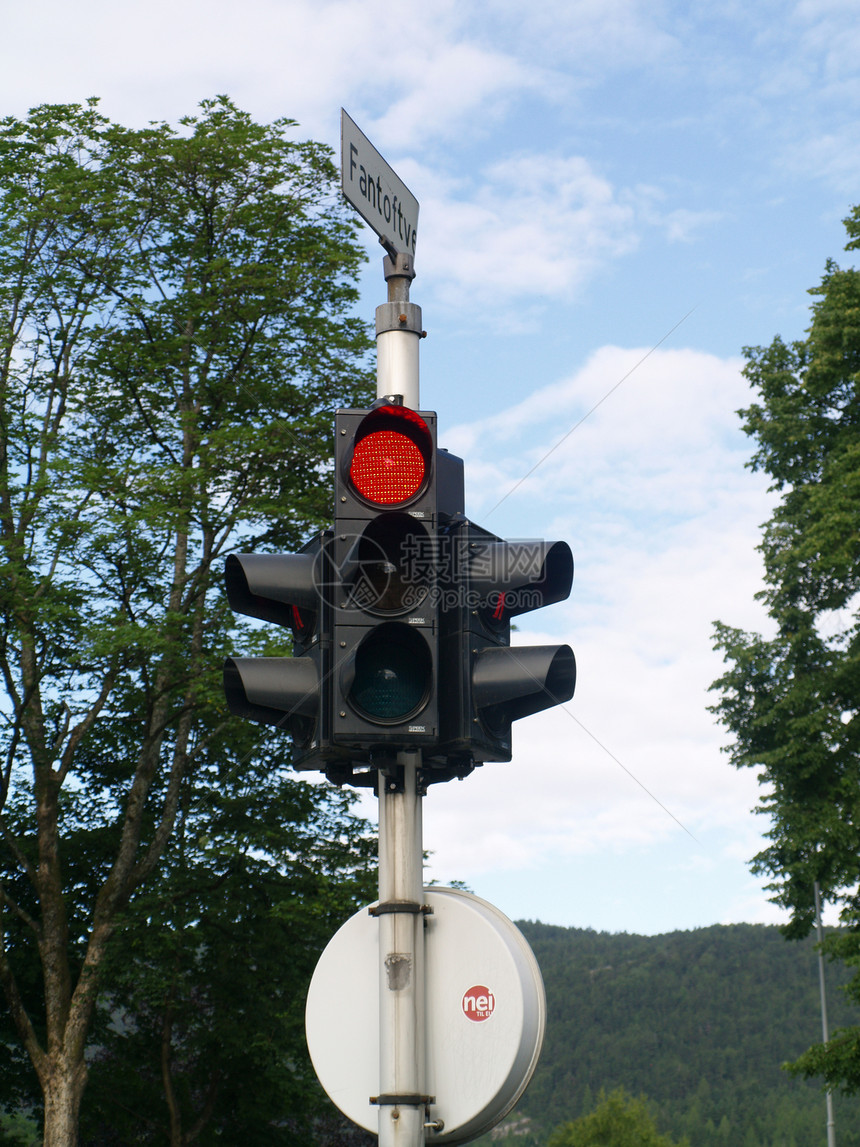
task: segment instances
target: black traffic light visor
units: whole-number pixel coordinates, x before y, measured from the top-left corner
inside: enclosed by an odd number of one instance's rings
[[[523,646],[487,648],[478,655],[472,671],[473,697],[481,716],[490,726],[503,727],[513,721],[565,702],[571,699],[575,691],[576,669],[574,654],[568,645],[556,646]]]
[[[225,564],[225,581],[228,600],[232,609],[241,614],[290,627],[298,633],[312,627],[312,618],[307,614],[315,614],[319,608],[319,588],[317,584],[317,557],[313,552],[287,555],[253,554],[229,555]]]
[[[469,583],[483,598],[494,619],[501,621],[567,599],[571,591],[574,569],[572,552],[567,542],[479,540],[470,544],[469,565]]]
[[[229,658],[224,661],[223,674],[224,690],[229,709],[233,715],[278,727],[293,734],[300,743],[311,735],[319,706],[319,671],[312,661],[302,658]]]

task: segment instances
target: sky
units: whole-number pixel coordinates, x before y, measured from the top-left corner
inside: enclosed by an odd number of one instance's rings
[[[572,546],[577,571],[570,600],[521,618],[516,641],[572,645],[579,669],[575,697],[564,706],[515,724],[513,762],[485,766],[463,781],[433,786],[423,804],[429,879],[461,880],[512,918],[645,935],[732,922],[776,923],[782,918],[747,862],[762,848],[768,820],[752,811],[761,791],[754,773],[734,770],[723,751],[727,737],[707,710],[723,663],[712,648],[713,621],[767,632],[768,619],[753,596],[761,586],[760,528],[775,504],[764,477],[745,467],[753,450],[736,413],[754,398],[742,376],[743,348],[804,336],[811,298],[829,256],[849,266],[842,219],[860,198],[860,31],[855,0],[711,0],[692,4],[662,0],[431,0],[421,5],[362,0],[136,0],[34,0],[6,8],[0,55],[0,114],[23,116],[32,105],[100,98],[103,113],[131,127],[192,114],[200,100],[223,92],[257,119],[295,118],[297,138],[321,139],[339,152],[340,108],[344,107],[420,202],[412,301],[422,306],[421,406],[439,413],[439,442],[465,459],[467,514],[500,537],[564,539]],[[385,296],[381,249],[368,228],[359,313],[370,321]]]

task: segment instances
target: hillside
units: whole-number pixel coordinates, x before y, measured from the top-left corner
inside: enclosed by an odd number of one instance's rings
[[[815,1147],[826,1142],[824,1097],[815,1085],[792,1079],[779,1068],[820,1037],[817,955],[812,941],[787,942],[774,926],[728,925],[652,937],[602,933],[521,922],[542,969],[547,992],[548,1020],[543,1056],[530,1087],[520,1103],[518,1115],[528,1117],[529,1136],[510,1136],[511,1144],[542,1143],[554,1127],[591,1109],[600,1090],[620,1087],[653,1100],[660,1130],[678,1138],[686,1134],[692,1147]],[[860,1099],[834,1099],[837,1137],[840,1147],[860,1147]],[[848,1010],[838,989],[838,968],[827,967],[830,1026],[860,1022],[860,1016]]]

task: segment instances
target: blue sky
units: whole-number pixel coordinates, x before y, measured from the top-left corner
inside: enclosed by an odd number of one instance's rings
[[[597,929],[652,933],[732,921],[776,921],[779,916],[746,866],[768,824],[750,811],[758,794],[754,775],[734,772],[719,749],[725,738],[708,713],[708,686],[721,670],[709,641],[713,619],[748,628],[767,625],[752,596],[759,586],[758,529],[772,505],[764,480],[743,467],[751,452],[734,412],[750,400],[741,372],[743,347],[803,336],[810,298],[828,256],[845,262],[843,218],[860,196],[860,26],[851,0],[680,3],[631,0],[431,1],[420,6],[369,0],[244,0],[153,0],[134,2],[32,0],[5,13],[0,59],[0,110],[21,116],[33,104],[101,97],[104,113],[132,126],[189,114],[201,99],[223,91],[260,120],[291,115],[304,135],[338,145],[342,105],[415,194],[422,206],[412,299],[423,307],[421,405],[439,411],[440,443],[465,457],[469,516],[502,536],[564,538],[573,547],[577,575],[570,600],[523,619],[520,641],[570,642],[580,669],[576,695],[568,706],[517,724],[513,763],[487,766],[465,781],[432,788],[425,806],[425,841],[437,879],[460,878],[511,916]],[[361,308],[368,320],[384,297],[380,249],[369,231]]]

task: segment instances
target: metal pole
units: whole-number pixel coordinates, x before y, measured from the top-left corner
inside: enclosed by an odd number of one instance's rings
[[[423,1147],[425,1110],[428,1101],[425,1084],[425,1025],[422,807],[418,787],[418,772],[421,762],[420,751],[398,752],[396,768],[379,774],[379,927],[380,983],[379,1044],[380,1050],[379,1147]]]
[[[395,768],[378,772],[379,820],[379,1040],[380,1053],[378,1147],[423,1147],[426,1103],[425,1040],[425,1002],[422,809],[418,785],[421,751],[399,751]],[[376,309],[377,353],[377,397],[398,394],[411,410],[419,407],[419,341],[421,337],[421,309],[409,301],[410,284],[415,274],[412,256],[390,251],[383,261],[389,300]]]
[[[823,941],[823,933],[819,882],[814,881],[814,889],[815,907],[818,948],[819,976],[822,1029],[823,1040],[826,1045],[829,1039],[829,1031],[826,1004],[824,961],[821,945]],[[827,1133],[827,1147],[835,1147],[835,1125],[831,1092],[828,1088],[826,1095]]]
[[[415,276],[413,256],[397,252],[394,257],[388,255],[383,259],[384,273],[388,288],[388,301],[376,308],[377,368],[377,398],[397,394],[402,395],[404,405],[412,409],[419,409],[419,339],[423,337],[421,308],[408,300],[410,285]]]

